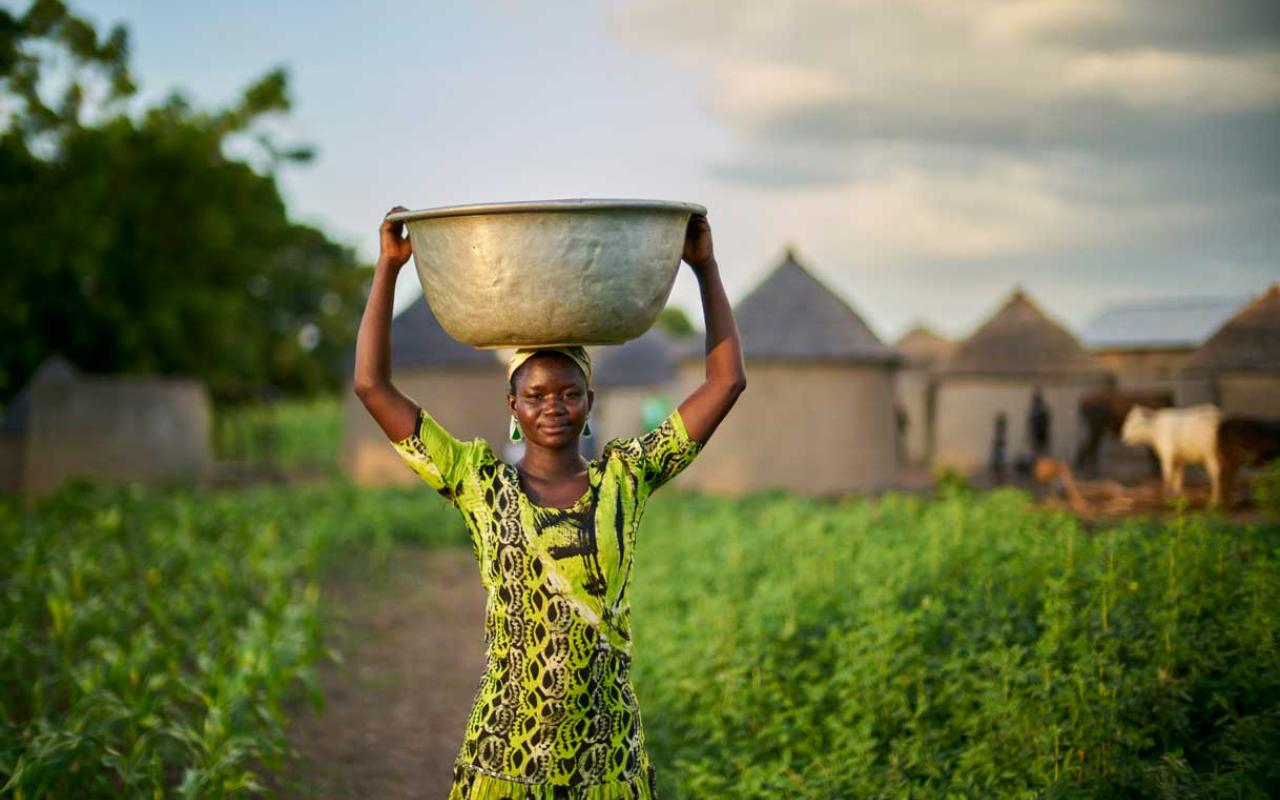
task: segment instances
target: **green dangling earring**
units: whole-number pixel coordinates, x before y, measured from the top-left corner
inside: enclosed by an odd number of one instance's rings
[[[584,427],[581,434],[583,438],[591,438],[592,436],[589,419],[584,423]]]
[[[509,438],[511,442],[517,442],[521,441],[523,437],[520,427],[516,418],[513,416],[510,417],[509,434]]]

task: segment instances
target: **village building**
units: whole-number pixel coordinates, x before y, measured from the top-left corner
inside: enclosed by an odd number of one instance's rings
[[[781,264],[735,307],[750,385],[701,454],[678,480],[685,487],[734,495],[762,489],[784,489],[808,495],[827,495],[884,488],[892,483],[896,468],[893,375],[900,358],[895,350],[883,344],[847,302],[834,294],[788,252]],[[704,357],[701,348],[682,354],[679,370],[682,397],[704,381]]]
[[[1106,368],[1067,329],[1047,316],[1020,288],[954,352],[938,376],[936,407],[934,464],[971,472],[990,465],[998,415],[1004,414],[1007,438],[1004,449],[1009,465],[1030,459],[1033,451],[1028,422],[1034,393],[1039,390],[1049,412],[1049,441],[1046,455],[1069,462],[1075,456],[1081,437],[1079,406],[1082,395],[1108,387],[1112,380]]]
[[[142,375],[95,375],[79,373],[67,360],[55,356],[45,361],[10,404],[0,425],[0,486],[7,490],[40,493],[54,490],[71,478],[83,478],[164,484],[201,482],[210,476],[212,458],[210,445],[211,409],[205,386],[195,379]]]
[[[425,300],[420,297],[393,319],[390,330],[392,377],[398,389],[417,403],[459,440],[483,438],[501,455],[508,436],[507,381],[497,354],[458,343],[441,328]],[[345,392],[343,436],[340,459],[344,472],[355,482],[362,485],[407,484],[418,480],[390,446],[387,437],[355,395],[349,382]]]
[[[592,348],[594,403],[590,418],[593,435],[598,442],[637,436],[658,425],[683,398],[677,397],[676,370],[677,344],[670,334],[656,326],[641,336],[622,345]]]
[[[1224,413],[1275,419],[1280,419],[1280,284],[1273,283],[1266,291],[1242,308],[1186,360],[1182,376],[1188,380],[1204,380],[1210,388],[1206,400],[1217,403]]]
[[[1115,377],[1118,389],[1145,392],[1168,392],[1178,406],[1208,401],[1212,390],[1205,377],[1185,374],[1184,368],[1190,355],[1247,303],[1247,297],[1191,297],[1127,302],[1111,305],[1103,309],[1082,328],[1080,338],[1085,345]]]
[[[899,454],[907,465],[926,465],[932,459],[937,376],[941,367],[956,349],[957,343],[940,335],[923,325],[915,325],[893,345],[904,358],[902,366],[895,375],[895,391],[900,429]]]

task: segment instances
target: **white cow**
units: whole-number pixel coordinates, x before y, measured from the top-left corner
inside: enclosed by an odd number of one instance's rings
[[[1153,448],[1159,458],[1165,492],[1177,495],[1182,494],[1184,466],[1203,462],[1211,480],[1211,503],[1217,505],[1220,500],[1220,464],[1217,449],[1217,432],[1221,414],[1219,408],[1209,403],[1182,408],[1164,408],[1156,409],[1134,406],[1126,416],[1121,431],[1121,440],[1128,445],[1147,445]]]

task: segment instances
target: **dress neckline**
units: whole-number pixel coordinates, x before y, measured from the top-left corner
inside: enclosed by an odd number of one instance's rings
[[[512,472],[515,478],[515,484],[527,504],[538,510],[557,511],[566,511],[575,509],[582,505],[589,500],[593,493],[597,471],[598,459],[590,459],[587,463],[587,487],[583,494],[567,506],[546,506],[537,504],[524,488],[521,480],[522,476],[519,467],[512,463],[505,464]]]

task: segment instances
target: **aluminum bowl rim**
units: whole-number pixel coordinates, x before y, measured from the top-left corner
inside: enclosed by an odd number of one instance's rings
[[[498,214],[512,214],[548,212],[631,210],[670,211],[706,216],[706,207],[699,204],[683,202],[636,199],[561,199],[557,200],[523,201],[460,205],[396,212],[386,215],[385,220],[392,222],[405,222],[450,217]]]

